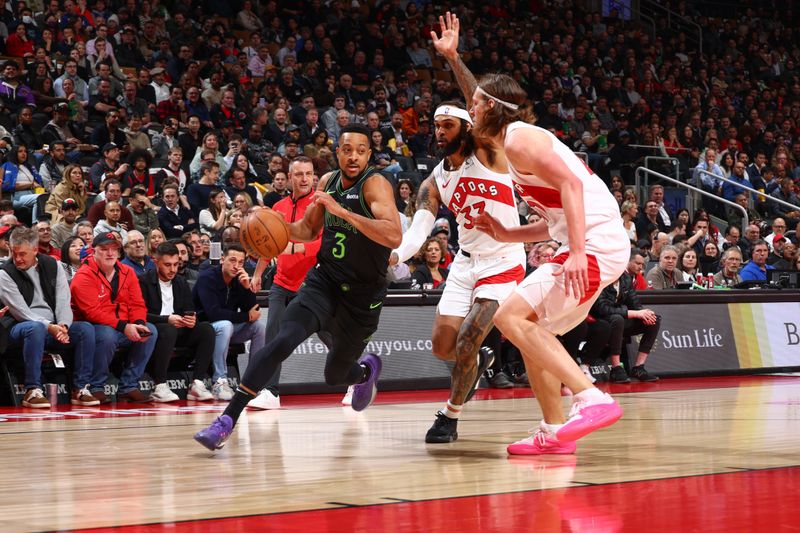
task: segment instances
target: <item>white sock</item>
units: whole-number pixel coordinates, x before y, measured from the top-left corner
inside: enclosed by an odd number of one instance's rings
[[[565,424],[549,424],[543,421],[542,421],[539,426],[546,430],[551,437],[556,438],[556,432]]]
[[[453,404],[448,400],[446,404],[445,408],[442,412],[446,417],[453,419],[458,419],[461,411],[464,405],[459,405]]]
[[[590,404],[599,403],[605,403],[607,402],[605,394],[596,387],[591,387],[575,395],[575,398],[583,401]]]

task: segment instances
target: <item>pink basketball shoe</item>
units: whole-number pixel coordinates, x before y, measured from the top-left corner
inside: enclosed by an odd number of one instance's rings
[[[587,401],[576,395],[567,421],[556,433],[558,440],[564,442],[575,441],[594,431],[611,425],[621,418],[623,411],[617,402],[608,394],[604,394],[602,399]]]
[[[576,446],[575,442],[562,442],[558,440],[544,428],[541,426],[535,430],[531,430],[531,436],[511,444],[507,448],[507,453],[511,455],[532,455],[555,454],[573,454],[576,450]]]

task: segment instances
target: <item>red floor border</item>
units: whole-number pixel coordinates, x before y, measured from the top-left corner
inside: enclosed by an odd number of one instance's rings
[[[243,532],[247,531],[314,532],[377,531],[482,533],[488,531],[581,531],[604,532],[679,531],[758,531],[777,530],[797,524],[796,509],[800,508],[800,465],[783,468],[740,471],[661,479],[451,498],[411,502],[388,502],[384,504],[225,518],[80,530],[89,533],[115,532],[146,533],[168,529],[177,533],[216,531]],[[576,456],[550,457],[509,457],[516,466],[537,471],[575,468]]]

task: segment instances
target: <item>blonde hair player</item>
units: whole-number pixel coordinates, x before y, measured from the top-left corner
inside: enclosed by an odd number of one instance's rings
[[[488,212],[502,224],[511,228],[520,226],[512,183],[503,153],[495,143],[476,142],[472,134],[472,119],[466,109],[456,102],[445,102],[434,111],[435,133],[438,151],[444,158],[420,186],[417,196],[417,210],[400,246],[390,255],[390,265],[410,259],[430,234],[440,205],[445,205],[455,214],[459,227],[459,251],[453,262],[438,306],[432,334],[433,352],[440,359],[453,362],[450,397],[425,436],[426,443],[448,443],[457,439],[457,422],[463,406],[471,397],[477,387],[481,376],[493,362],[494,355],[491,349],[480,345],[493,326],[493,317],[500,304],[512,294],[517,285],[524,277],[525,252],[522,243],[502,243],[477,230],[475,225],[477,217]]]
[[[616,280],[626,268],[630,247],[616,202],[606,186],[588,167],[551,133],[532,124],[533,116],[525,106],[526,93],[512,78],[499,74],[487,74],[478,83],[458,56],[459,19],[449,12],[439,20],[443,29],[441,37],[432,32],[434,45],[450,64],[465,95],[475,124],[474,133],[478,139],[503,146],[515,188],[522,198],[542,217],[540,221],[516,228],[509,228],[486,212],[476,220],[476,227],[502,242],[531,242],[554,239],[562,244],[552,262],[543,265],[524,280],[498,310],[494,318],[496,326],[521,351],[535,396],[545,417],[531,436],[508,446],[509,454],[567,454],[576,452],[575,441],[593,431],[612,424],[622,416],[622,410],[613,398],[594,387],[558,341],[556,335],[569,331],[583,320],[604,287]],[[568,418],[563,413],[560,395],[562,382],[574,392],[574,402]]]

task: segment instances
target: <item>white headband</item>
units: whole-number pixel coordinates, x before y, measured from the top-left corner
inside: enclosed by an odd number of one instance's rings
[[[506,107],[513,110],[517,110],[520,105],[509,102],[500,99],[487,93],[481,86],[477,86],[477,91],[484,95],[487,98],[493,100]]]
[[[436,110],[433,117],[444,116],[450,116],[459,118],[465,121],[471,125],[473,124],[472,119],[467,111],[463,109],[453,106],[449,105],[440,105]]]

